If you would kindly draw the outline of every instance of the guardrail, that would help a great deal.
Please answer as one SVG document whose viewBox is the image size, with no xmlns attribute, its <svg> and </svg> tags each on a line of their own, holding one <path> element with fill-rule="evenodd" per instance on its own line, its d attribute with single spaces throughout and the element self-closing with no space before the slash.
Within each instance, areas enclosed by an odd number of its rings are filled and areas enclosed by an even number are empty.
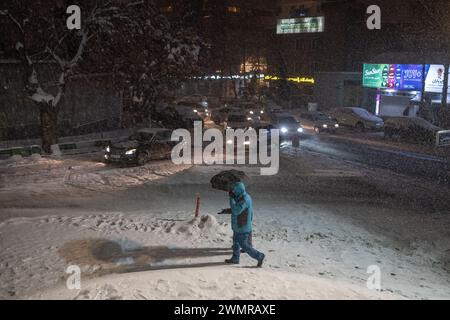
<svg viewBox="0 0 450 320">
<path fill-rule="evenodd" d="M 105 147 L 112 142 L 121 139 L 130 135 L 132 131 L 131 129 L 121 129 L 119 130 L 102 132 L 81 136 L 61 137 L 58 144 L 53 147 L 57 149 L 63 154 L 73 154 L 79 152 L 83 152 L 83 149 L 96 148 L 100 149 Z M 33 154 L 46 154 L 39 145 L 40 141 L 38 138 L 33 140 L 1 141 L 0 144 L 0 160 L 6 159 L 15 156 L 20 156 L 25 157 L 30 156 Z"/>
<path fill-rule="evenodd" d="M 63 143 L 55 145 L 52 149 L 58 149 L 63 154 L 72 154 L 77 152 L 75 151 L 80 151 L 88 149 L 101 149 L 107 146 L 113 142 L 109 139 L 105 139 L 101 140 L 81 141 L 77 142 Z M 26 157 L 30 156 L 34 154 L 38 154 L 43 155 L 45 153 L 40 146 L 36 145 L 25 147 L 17 147 L 5 149 L 0 149 L 0 160 L 7 159 L 14 156 L 19 156 Z"/>
<path fill-rule="evenodd" d="M 22 156 L 23 157 L 30 156 L 33 154 L 43 154 L 43 151 L 41 147 L 37 145 L 31 145 L 33 146 L 25 147 L 17 147 L 6 149 L 0 149 L 0 159 L 3 159 L 18 155 Z"/>
</svg>

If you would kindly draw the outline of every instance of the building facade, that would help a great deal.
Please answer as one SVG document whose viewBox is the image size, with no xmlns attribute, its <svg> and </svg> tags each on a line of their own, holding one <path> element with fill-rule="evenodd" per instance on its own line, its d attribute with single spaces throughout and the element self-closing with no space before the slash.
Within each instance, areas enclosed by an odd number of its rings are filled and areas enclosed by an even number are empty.
<svg viewBox="0 0 450 320">
<path fill-rule="evenodd" d="M 443 0 L 428 2 L 413 0 L 396 1 L 384 0 L 375 1 L 381 10 L 381 30 L 371 30 L 367 27 L 368 9 L 375 2 L 367 0 L 345 0 L 339 1 L 315 0 L 278 0 L 277 12 L 278 26 L 284 20 L 296 24 L 304 24 L 312 18 L 322 20 L 323 26 L 317 29 L 307 27 L 296 27 L 284 28 L 289 32 L 277 33 L 276 42 L 280 52 L 278 61 L 273 61 L 272 65 L 285 70 L 278 71 L 289 77 L 311 77 L 315 78 L 314 95 L 308 97 L 324 109 L 348 106 L 363 106 L 375 112 L 377 93 L 362 86 L 362 73 L 364 63 L 419 64 L 448 64 L 450 25 L 444 22 L 443 16 L 450 12 L 450 2 Z M 299 87 L 297 91 L 300 95 L 308 92 L 308 88 Z M 399 100 L 405 101 L 403 92 Z M 317 82 L 325 81 L 327 85 Z M 355 74 L 360 74 L 359 79 Z"/>
<path fill-rule="evenodd" d="M 202 56 L 202 65 L 198 76 L 204 81 L 190 81 L 183 88 L 182 93 L 199 92 L 207 95 L 224 96 L 236 96 L 247 84 L 253 76 L 267 71 L 267 58 L 273 36 L 273 24 L 275 13 L 275 2 L 270 0 L 197 0 L 192 1 L 178 0 L 160 0 L 159 4 L 161 11 L 171 19 L 179 19 L 188 12 L 192 20 L 192 25 L 209 47 L 207 56 Z"/>
</svg>

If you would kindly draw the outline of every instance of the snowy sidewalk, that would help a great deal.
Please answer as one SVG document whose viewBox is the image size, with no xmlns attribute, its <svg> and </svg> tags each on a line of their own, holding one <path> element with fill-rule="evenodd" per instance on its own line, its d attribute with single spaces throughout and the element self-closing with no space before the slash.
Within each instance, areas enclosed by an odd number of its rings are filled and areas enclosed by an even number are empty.
<svg viewBox="0 0 450 320">
<path fill-rule="evenodd" d="M 229 204 L 225 193 L 212 190 L 209 181 L 212 176 L 223 170 L 222 166 L 177 167 L 167 160 L 136 168 L 120 168 L 99 163 L 100 155 L 63 158 L 59 160 L 41 159 L 24 159 L 19 162 L 7 162 L 0 166 L 0 298 L 15 299 L 34 297 L 40 292 L 43 297 L 94 298 L 151 298 L 154 290 L 162 289 L 161 297 L 186 299 L 208 295 L 207 284 L 191 282 L 194 292 L 182 290 L 188 278 L 198 279 L 203 272 L 212 285 L 222 273 L 232 272 L 236 279 L 212 290 L 211 297 L 225 293 L 231 297 L 252 298 L 252 293 L 262 296 L 265 289 L 275 293 L 267 296 L 291 299 L 308 298 L 378 298 L 369 292 L 366 296 L 367 268 L 376 264 L 382 270 L 382 288 L 389 296 L 422 299 L 450 297 L 450 220 L 448 200 L 449 190 L 441 186 L 380 170 L 369 169 L 307 152 L 302 152 L 293 158 L 282 157 L 280 174 L 273 177 L 260 177 L 258 168 L 248 167 L 242 168 L 252 180 L 249 191 L 254 201 L 255 217 L 254 243 L 257 249 L 266 253 L 268 258 L 263 270 L 254 270 L 255 262 L 243 255 L 240 267 L 223 268 L 222 263 L 231 253 L 231 234 L 229 217 L 214 215 Z M 71 265 L 80 265 L 84 286 L 80 292 L 63 292 L 67 277 L 66 268 Z M 196 194 L 201 194 L 201 211 L 208 219 L 193 221 Z M 321 289 L 307 287 L 308 283 L 323 286 L 327 291 L 320 293 Z M 255 281 L 256 289 L 243 281 L 248 276 Z M 138 283 L 140 278 L 148 280 L 147 285 Z M 298 284 L 299 288 L 288 287 L 290 282 Z M 267 277 L 272 280 L 266 285 L 262 279 Z M 119 287 L 122 282 L 130 287 Z M 141 291 L 132 291 L 133 285 Z M 181 290 L 178 297 L 174 290 Z"/>
<path fill-rule="evenodd" d="M 373 291 L 341 282 L 326 280 L 296 273 L 280 272 L 239 267 L 227 267 L 214 267 L 152 271 L 127 274 L 114 275 L 87 281 L 81 290 L 68 290 L 64 287 L 39 293 L 28 298 L 35 299 L 58 300 L 62 299 L 91 300 L 170 300 L 174 299 L 195 300 L 316 300 L 372 300 L 401 299 L 401 297 L 388 293 Z"/>
</svg>

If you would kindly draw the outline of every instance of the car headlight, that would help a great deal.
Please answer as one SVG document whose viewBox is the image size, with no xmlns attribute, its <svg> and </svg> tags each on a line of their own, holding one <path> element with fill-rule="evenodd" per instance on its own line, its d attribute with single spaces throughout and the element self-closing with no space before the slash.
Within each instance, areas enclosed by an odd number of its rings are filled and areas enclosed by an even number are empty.
<svg viewBox="0 0 450 320">
<path fill-rule="evenodd" d="M 323 128 L 327 129 L 325 128 L 328 128 L 328 126 L 329 125 L 325 124 L 324 123 Z"/>
<path fill-rule="evenodd" d="M 303 133 L 304 131 L 304 129 L 302 128 L 298 128 L 297 132 L 298 130 L 298 133 Z"/>
<path fill-rule="evenodd" d="M 130 149 L 132 150 L 128 150 L 126 153 L 126 155 L 134 155 L 135 154 L 137 150 L 135 149 Z"/>
<path fill-rule="evenodd" d="M 335 128 L 339 128 L 339 124 L 335 124 Z"/>
<path fill-rule="evenodd" d="M 288 133 L 288 129 L 286 127 L 282 127 L 284 128 L 281 128 L 281 132 L 284 134 Z"/>
<path fill-rule="evenodd" d="M 111 152 L 111 150 L 109 146 L 106 148 L 106 152 L 109 153 Z"/>
</svg>

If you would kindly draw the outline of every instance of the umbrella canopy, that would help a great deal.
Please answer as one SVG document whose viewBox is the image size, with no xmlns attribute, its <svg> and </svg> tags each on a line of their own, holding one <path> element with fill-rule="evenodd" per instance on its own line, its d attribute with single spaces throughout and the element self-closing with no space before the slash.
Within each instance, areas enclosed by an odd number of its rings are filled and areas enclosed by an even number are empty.
<svg viewBox="0 0 450 320">
<path fill-rule="evenodd" d="M 224 171 L 214 176 L 211 180 L 211 184 L 213 189 L 215 189 L 228 192 L 232 187 L 235 183 L 242 182 L 245 184 L 249 184 L 249 179 L 248 177 L 244 172 L 236 170 L 230 170 L 228 171 Z"/>
</svg>

